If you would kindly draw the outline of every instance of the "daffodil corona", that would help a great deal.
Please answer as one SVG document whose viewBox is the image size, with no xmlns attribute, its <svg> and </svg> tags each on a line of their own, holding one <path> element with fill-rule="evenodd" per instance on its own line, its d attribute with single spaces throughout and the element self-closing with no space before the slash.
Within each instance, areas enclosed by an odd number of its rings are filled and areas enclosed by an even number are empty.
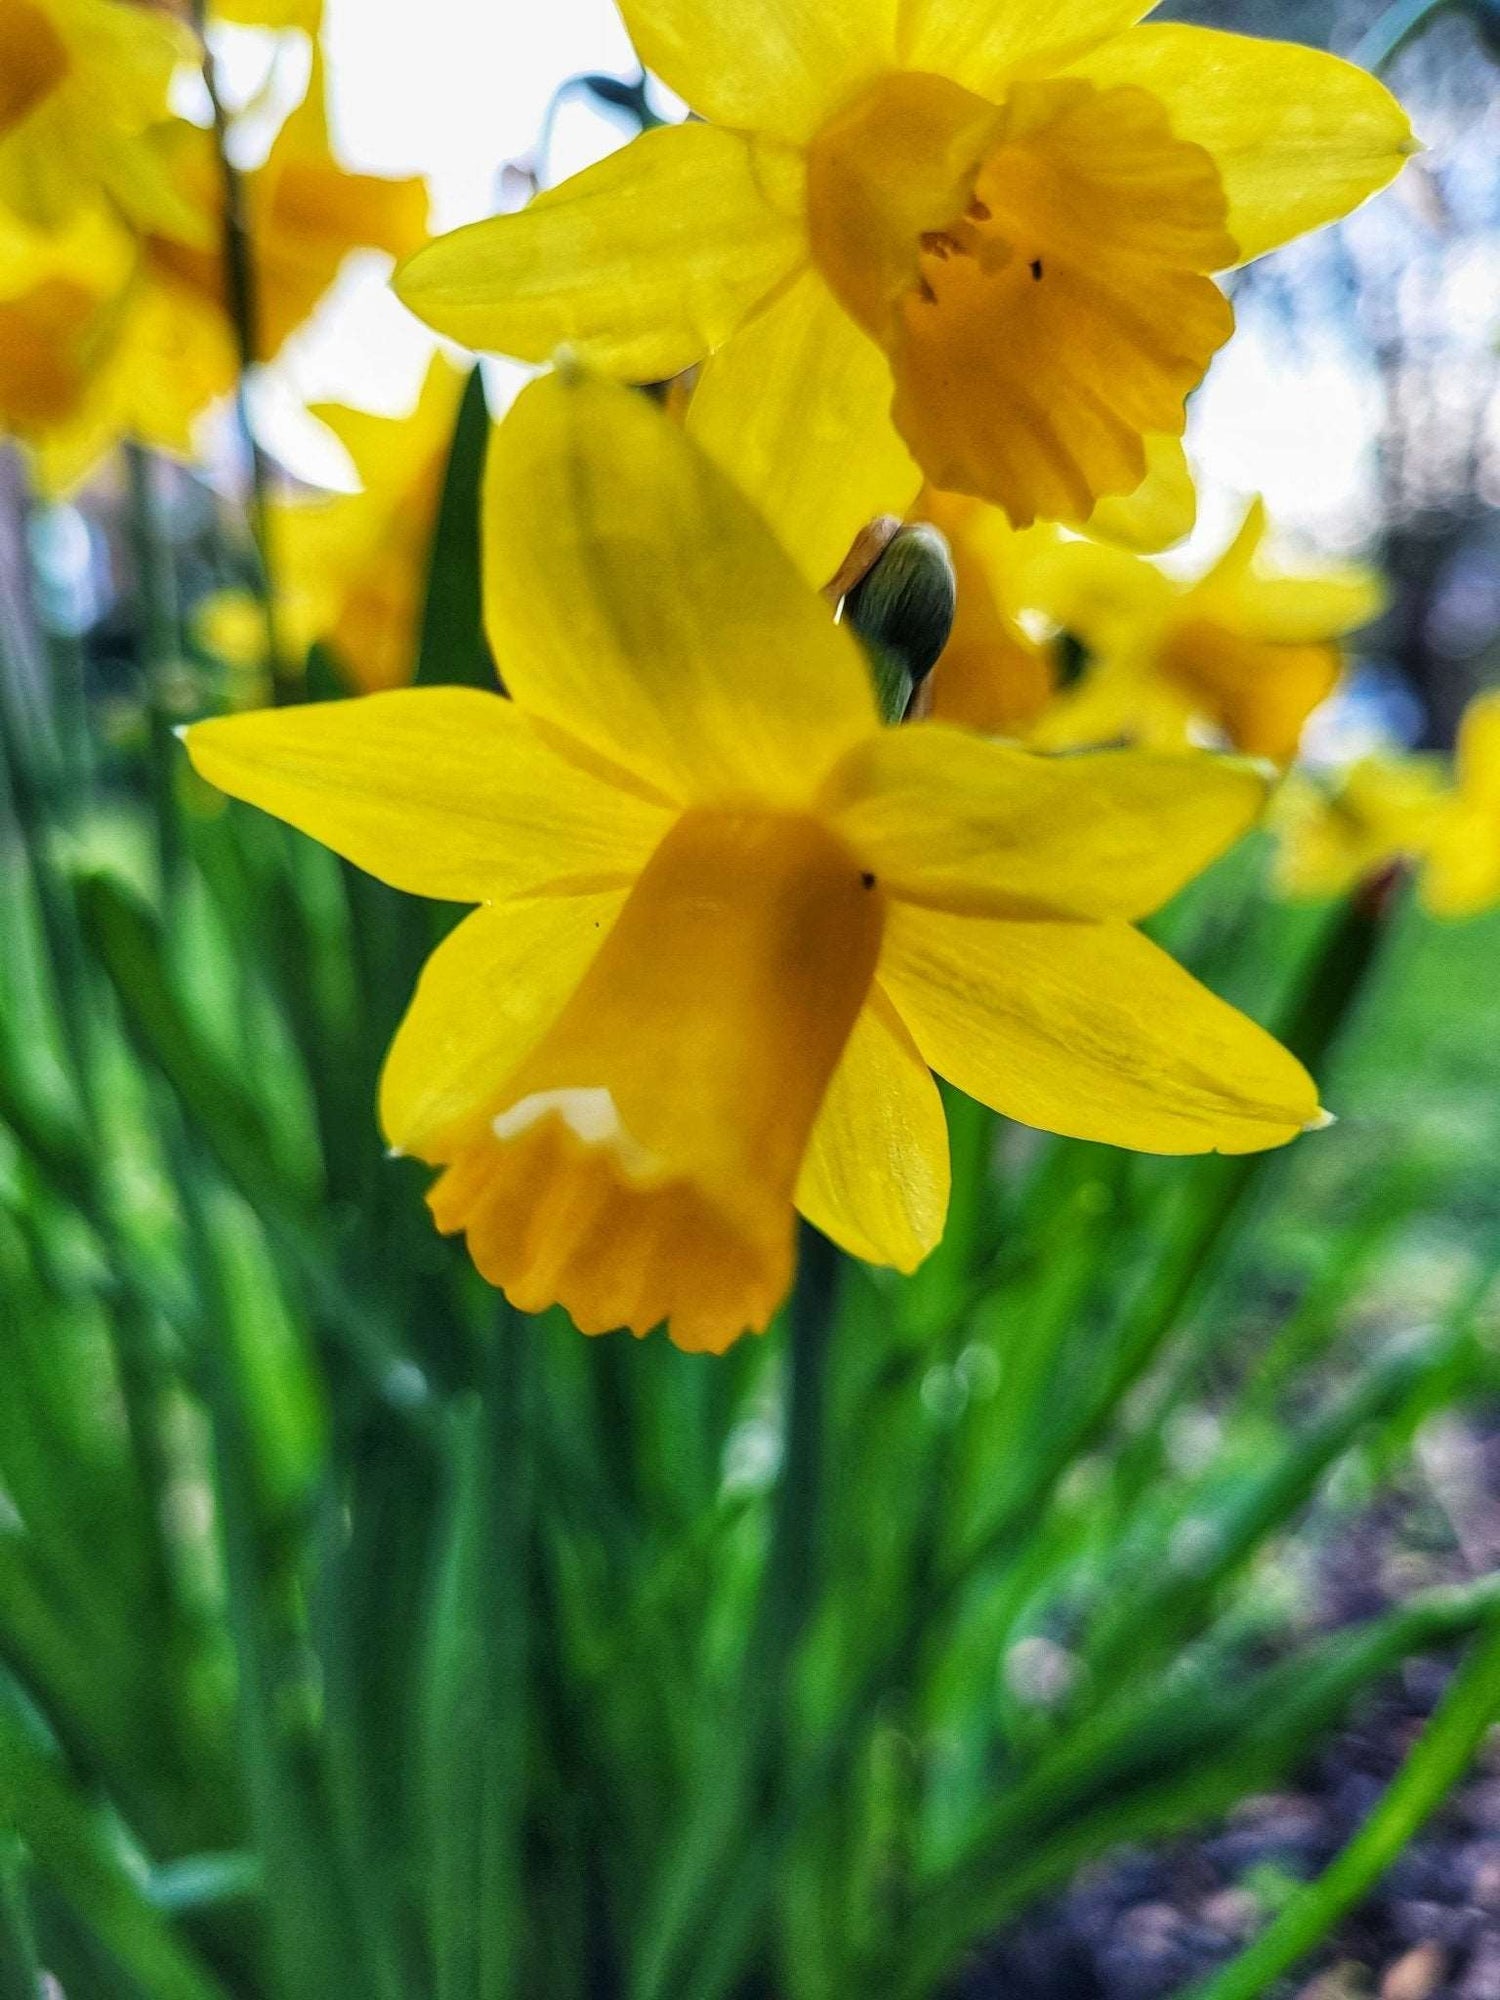
<svg viewBox="0 0 1500 2000">
<path fill-rule="evenodd" d="M 441 1229 L 465 1232 L 478 1267 L 528 1311 L 560 1301 L 585 1331 L 667 1324 L 679 1345 L 717 1350 L 768 1321 L 792 1278 L 795 1208 L 854 1255 L 910 1271 L 941 1237 L 948 1192 L 947 1131 L 930 1067 L 1014 1118 L 1062 1132 L 1158 1152 L 1249 1151 L 1282 1144 L 1319 1118 L 1315 1088 L 1300 1063 L 1131 928 L 1258 817 L 1266 790 L 1260 773 L 1226 761 L 1131 753 L 1049 760 L 939 724 L 881 727 L 865 662 L 738 491 L 667 417 L 633 392 L 569 372 L 528 387 L 492 441 L 483 514 L 487 629 L 511 695 L 427 687 L 202 722 L 186 732 L 192 762 L 211 782 L 288 820 L 403 890 L 482 904 L 433 955 L 386 1063 L 380 1111 L 390 1143 L 443 1169 L 429 1199 Z"/>
<path fill-rule="evenodd" d="M 436 328 L 473 346 L 542 361 L 564 342 L 604 370 L 645 382 L 708 360 L 688 419 L 702 442 L 752 495 L 814 582 L 827 580 L 863 521 L 908 508 L 923 480 L 999 504 L 1019 526 L 1039 517 L 1082 525 L 1102 497 L 1129 494 L 1144 481 L 1148 436 L 1181 436 L 1185 399 L 1232 328 L 1232 311 L 1211 276 L 1347 212 L 1395 174 L 1413 142 L 1402 110 L 1375 78 L 1321 51 L 1188 26 L 1140 24 L 1144 0 L 790 0 L 770 10 L 738 0 L 621 0 L 641 58 L 707 120 L 654 131 L 515 214 L 470 226 L 420 251 L 397 277 L 403 299 Z"/>
</svg>

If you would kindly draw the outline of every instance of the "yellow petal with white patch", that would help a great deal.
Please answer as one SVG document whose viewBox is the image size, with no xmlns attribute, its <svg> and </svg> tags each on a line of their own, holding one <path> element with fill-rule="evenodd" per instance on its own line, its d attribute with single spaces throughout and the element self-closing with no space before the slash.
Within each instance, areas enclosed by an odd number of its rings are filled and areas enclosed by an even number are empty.
<svg viewBox="0 0 1500 2000">
<path fill-rule="evenodd" d="M 1039 911 L 1096 917 L 1140 917 L 1158 908 L 1259 820 L 1269 794 L 1265 776 L 1248 766 L 1226 760 L 1127 753 L 1048 758 L 937 723 L 919 723 L 874 737 L 833 774 L 825 807 L 833 822 L 868 863 L 888 897 L 973 915 L 1022 916 Z"/>
<path fill-rule="evenodd" d="M 818 1113 L 796 1188 L 796 1206 L 805 1217 L 851 1255 L 908 1273 L 941 1241 L 951 1186 L 946 1112 L 930 1071 L 892 1005 L 876 984 L 859 1015 Z"/>
<path fill-rule="evenodd" d="M 683 803 L 754 797 L 794 806 L 810 800 L 828 767 L 877 723 L 868 673 L 854 637 L 837 627 L 743 495 L 646 397 L 594 379 L 567 380 L 554 374 L 530 385 L 515 404 L 489 458 L 483 503 L 486 625 L 502 678 L 519 702 Z"/>
<path fill-rule="evenodd" d="M 495 1095 L 537 1043 L 573 993 L 618 916 L 628 892 L 624 887 L 612 891 L 524 897 L 478 910 L 466 917 L 431 954 L 385 1061 L 380 1084 L 380 1120 L 388 1142 L 397 1150 L 435 1162 L 452 1156 L 463 1142 L 484 1136 Z"/>
<path fill-rule="evenodd" d="M 717 1351 L 768 1322 L 788 1286 L 793 1256 L 793 1196 L 818 1110 L 871 986 L 885 906 L 852 854 L 810 817 L 707 810 L 685 814 L 656 853 L 570 1001 L 493 1100 L 488 1133 L 462 1145 L 429 1197 L 440 1229 L 465 1231 L 476 1265 L 526 1312 L 561 1303 L 585 1333 L 625 1326 L 640 1334 L 665 1321 L 679 1346 Z"/>
<path fill-rule="evenodd" d="M 441 236 L 405 262 L 394 281 L 404 303 L 436 330 L 471 347 L 541 362 L 566 343 L 584 361 L 637 383 L 665 379 L 705 358 L 807 253 L 800 221 L 802 171 L 800 154 L 771 142 L 701 123 L 652 130 L 524 207 Z"/>
<path fill-rule="evenodd" d="M 904 515 L 921 483 L 921 475 L 890 419 L 891 383 L 887 357 L 841 307 L 818 272 L 809 268 L 751 319 L 707 363 L 689 406 L 688 432 L 753 501 L 811 584 L 820 589 L 834 576 L 860 530 L 880 514 Z"/>
<path fill-rule="evenodd" d="M 1379 79 L 1351 63 L 1312 47 L 1187 25 L 1147 23 L 1098 47 L 1074 64 L 1073 71 L 1102 87 L 1139 86 L 1162 103 L 1176 135 L 1205 149 L 1218 169 L 1228 201 L 1227 227 L 1237 246 L 1237 261 L 1246 261 L 1347 214 L 1392 180 L 1417 147 L 1405 112 Z"/>
<path fill-rule="evenodd" d="M 587 757 L 498 695 L 455 686 L 397 690 L 346 701 L 292 706 L 200 722 L 185 730 L 185 744 L 196 769 L 210 783 L 289 822 L 391 885 L 415 894 L 459 901 L 480 901 L 550 890 L 597 890 L 624 885 L 645 862 L 671 822 L 661 807 L 590 769 Z"/>
<path fill-rule="evenodd" d="M 1320 1120 L 1316 1089 L 1303 1067 L 1264 1030 L 1208 991 L 1147 939 L 1122 924 L 997 921 L 890 903 L 879 977 L 930 1064 L 958 1087 L 1011 1118 L 1063 1134 L 1153 1153 L 1248 1152 L 1279 1146 Z"/>
<path fill-rule="evenodd" d="M 621 12 L 641 61 L 701 115 L 725 125 L 769 132 L 791 141 L 805 140 L 834 107 L 896 62 L 896 24 L 902 0 L 767 0 L 759 6 L 725 5 L 719 0 L 621 0 Z"/>
</svg>

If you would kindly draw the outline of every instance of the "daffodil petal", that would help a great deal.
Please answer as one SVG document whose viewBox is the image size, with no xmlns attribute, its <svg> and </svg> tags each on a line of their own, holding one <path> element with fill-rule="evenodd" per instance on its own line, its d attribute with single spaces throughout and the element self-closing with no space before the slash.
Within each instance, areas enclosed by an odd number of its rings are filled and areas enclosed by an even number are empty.
<svg viewBox="0 0 1500 2000">
<path fill-rule="evenodd" d="M 831 763 L 876 725 L 871 685 L 855 640 L 837 626 L 745 498 L 673 422 L 645 397 L 594 378 L 560 373 L 529 385 L 494 438 L 487 469 L 483 528 L 487 627 L 501 673 L 518 702 L 686 804 L 749 795 L 788 806 L 807 802 Z"/>
<path fill-rule="evenodd" d="M 750 309 L 776 286 L 805 251 L 799 215 L 802 162 L 792 150 L 715 126 L 692 123 L 653 130 L 510 215 L 497 216 L 441 236 L 412 256 L 397 273 L 394 287 L 408 307 L 435 329 L 471 347 L 541 362 L 565 344 L 592 365 L 625 379 L 644 382 L 668 378 L 697 362 L 724 340 Z"/>
<path fill-rule="evenodd" d="M 1468 704 L 1460 724 L 1457 749 L 1457 765 L 1461 788 L 1469 798 L 1487 805 L 1500 805 L 1500 692 L 1493 691 L 1476 697 Z"/>
<path fill-rule="evenodd" d="M 537 1042 L 578 985 L 624 904 L 625 889 L 592 894 L 527 898 L 474 911 L 432 952 L 387 1056 L 380 1083 L 380 1120 L 388 1142 L 400 1151 L 428 1158 L 446 1157 L 469 1127 L 481 1128 L 499 1089 Z"/>
<path fill-rule="evenodd" d="M 1317 1089 L 1301 1064 L 1256 1024 L 1212 994 L 1147 939 L 1123 924 L 1056 922 L 1016 923 L 953 915 L 891 902 L 879 977 L 929 1063 L 959 1088 L 1018 1121 L 1079 1138 L 1160 1154 L 1255 1152 L 1287 1142 L 1318 1119 Z"/>
<path fill-rule="evenodd" d="M 722 5 L 719 0 L 621 0 L 620 10 L 642 61 L 705 118 L 798 141 L 808 139 L 833 109 L 896 62 L 896 18 L 900 0 L 769 0 L 758 6 Z"/>
<path fill-rule="evenodd" d="M 196 770 L 213 785 L 292 824 L 379 878 L 410 893 L 458 901 L 481 901 L 562 888 L 599 889 L 626 883 L 642 867 L 671 822 L 663 808 L 599 775 L 556 734 L 537 727 L 504 697 L 474 689 L 434 686 L 216 718 L 189 726 L 184 741 Z"/>
<path fill-rule="evenodd" d="M 891 897 L 973 915 L 1020 916 L 1039 910 L 1097 917 L 1139 917 L 1156 909 L 1259 820 L 1268 798 L 1267 778 L 1250 766 L 1225 759 L 1126 752 L 1051 759 L 941 723 L 918 723 L 871 738 L 834 774 L 829 796 L 833 821 Z"/>
<path fill-rule="evenodd" d="M 893 385 L 886 356 L 846 314 L 817 272 L 807 269 L 708 362 L 689 408 L 688 431 L 750 497 L 812 583 L 821 588 L 836 572 L 861 528 L 881 513 L 905 514 L 921 484 L 921 475 L 889 417 Z"/>
<path fill-rule="evenodd" d="M 863 1008 L 823 1100 L 795 1193 L 800 1213 L 851 1255 L 909 1272 L 941 1241 L 951 1187 L 948 1135 L 942 1102 L 929 1070 L 901 1020 L 877 985 Z"/>
<path fill-rule="evenodd" d="M 1227 227 L 1244 262 L 1346 214 L 1391 181 L 1416 147 L 1407 114 L 1378 78 L 1340 58 L 1307 46 L 1194 26 L 1148 23 L 1101 45 L 1072 66 L 1075 72 L 1103 86 L 1137 84 L 1165 103 L 1178 138 L 1199 144 L 1213 155 L 1230 202 Z"/>
<path fill-rule="evenodd" d="M 1106 498 L 1097 505 L 1086 526 L 1087 534 L 1139 553 L 1150 554 L 1174 547 L 1192 532 L 1197 520 L 1197 495 L 1182 439 L 1166 434 L 1155 434 L 1146 438 L 1147 475 L 1140 487 L 1130 494 Z"/>
<path fill-rule="evenodd" d="M 1246 635 L 1277 645 L 1317 644 L 1359 630 L 1380 615 L 1388 597 L 1387 587 L 1377 572 L 1353 567 L 1320 575 L 1253 578 L 1236 592 L 1234 618 L 1237 628 Z M 1219 614 L 1205 602 L 1205 614 L 1211 617 Z"/>
<path fill-rule="evenodd" d="M 997 96 L 1012 77 L 1049 73 L 1129 29 L 1150 11 L 1156 0 L 1069 0 L 1069 5 L 1033 5 L 1024 0 L 991 0 L 991 4 L 976 5 L 973 0 L 908 0 L 903 12 L 900 52 L 901 67 L 944 75 L 978 93 Z"/>
</svg>

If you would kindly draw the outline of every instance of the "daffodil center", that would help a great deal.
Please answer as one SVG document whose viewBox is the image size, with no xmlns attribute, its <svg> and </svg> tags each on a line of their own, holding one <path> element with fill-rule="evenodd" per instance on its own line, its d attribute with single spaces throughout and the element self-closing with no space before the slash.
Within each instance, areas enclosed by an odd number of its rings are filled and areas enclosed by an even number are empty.
<svg viewBox="0 0 1500 2000">
<path fill-rule="evenodd" d="M 896 381 L 895 422 L 933 484 L 993 501 L 1020 526 L 1037 517 L 1082 522 L 1101 496 L 1132 491 L 1144 478 L 1146 433 L 1181 434 L 1184 401 L 1233 325 L 1228 306 L 1208 275 L 1235 261 L 1222 182 L 1209 153 L 1175 137 L 1164 105 L 1142 88 L 1099 88 L 1079 78 L 1017 82 L 998 105 L 937 76 L 903 71 L 882 80 L 817 134 L 809 153 L 808 227 L 815 260 L 847 311 L 889 352 Z"/>
<path fill-rule="evenodd" d="M 880 884 L 845 844 L 812 816 L 706 807 L 683 814 L 652 857 L 576 992 L 494 1101 L 487 1132 L 464 1147 L 432 1197 L 440 1227 L 466 1230 L 477 1265 L 526 1311 L 561 1301 L 586 1331 L 627 1324 L 640 1331 L 667 1319 L 680 1345 L 722 1347 L 747 1327 L 764 1327 L 790 1276 L 794 1189 L 816 1115 L 872 983 L 885 920 Z"/>
<path fill-rule="evenodd" d="M 28 0 L 0 0 L 0 137 L 17 127 L 36 105 L 57 88 L 69 68 L 66 46 L 46 15 Z"/>
</svg>

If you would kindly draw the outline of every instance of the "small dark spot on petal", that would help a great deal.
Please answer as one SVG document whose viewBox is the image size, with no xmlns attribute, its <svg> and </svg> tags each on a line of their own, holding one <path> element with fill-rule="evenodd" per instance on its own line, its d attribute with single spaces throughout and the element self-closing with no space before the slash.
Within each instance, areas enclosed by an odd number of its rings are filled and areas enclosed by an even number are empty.
<svg viewBox="0 0 1500 2000">
<path fill-rule="evenodd" d="M 864 888 L 868 890 L 876 886 L 877 876 L 872 872 L 864 870 L 861 874 L 861 881 Z"/>
<path fill-rule="evenodd" d="M 968 217 L 977 222 L 990 221 L 992 214 L 991 209 L 983 200 L 976 198 L 970 205 L 967 211 Z"/>
<path fill-rule="evenodd" d="M 1034 280 L 1040 281 L 1045 273 L 1042 258 L 1037 258 L 1032 260 L 1029 267 Z"/>
</svg>

